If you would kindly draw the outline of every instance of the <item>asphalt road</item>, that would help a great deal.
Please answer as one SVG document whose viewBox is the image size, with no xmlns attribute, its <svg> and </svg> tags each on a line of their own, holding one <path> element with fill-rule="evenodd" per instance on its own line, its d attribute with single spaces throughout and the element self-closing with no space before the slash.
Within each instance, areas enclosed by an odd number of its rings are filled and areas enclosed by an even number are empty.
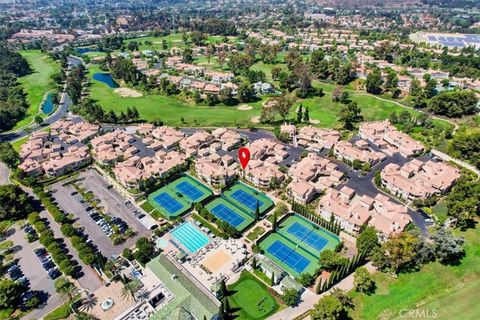
<svg viewBox="0 0 480 320">
<path fill-rule="evenodd" d="M 0 162 L 0 185 L 4 185 L 9 184 L 9 180 L 10 170 L 7 165 L 2 162 Z"/>
<path fill-rule="evenodd" d="M 42 125 L 33 124 L 29 127 L 32 132 L 41 130 L 51 125 L 60 119 L 67 114 L 69 107 L 72 103 L 67 93 L 63 91 L 62 96 L 65 101 L 65 103 L 59 105 L 56 111 L 50 116 L 44 119 L 44 121 Z M 30 133 L 22 129 L 16 131 L 7 133 L 0 134 L 0 141 L 11 142 L 21 139 L 27 136 Z"/>
</svg>

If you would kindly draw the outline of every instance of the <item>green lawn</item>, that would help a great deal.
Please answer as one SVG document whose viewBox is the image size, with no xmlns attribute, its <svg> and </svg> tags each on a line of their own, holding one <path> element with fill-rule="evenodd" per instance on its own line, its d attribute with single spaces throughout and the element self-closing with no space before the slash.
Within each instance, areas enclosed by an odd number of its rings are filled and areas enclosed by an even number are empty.
<svg viewBox="0 0 480 320">
<path fill-rule="evenodd" d="M 273 296 L 268 291 L 266 286 L 260 282 L 250 273 L 246 271 L 243 271 L 238 281 L 228 287 L 231 294 L 228 298 L 232 308 L 239 309 L 236 313 L 237 319 L 247 320 L 251 319 L 253 320 L 264 319 L 273 314 L 279 309 L 279 305 Z"/>
<path fill-rule="evenodd" d="M 265 232 L 265 229 L 263 227 L 259 226 L 257 226 L 246 236 L 248 240 L 252 241 L 256 240 L 259 236 Z"/>
<path fill-rule="evenodd" d="M 238 110 L 236 106 L 229 107 L 220 105 L 213 107 L 191 105 L 178 100 L 174 97 L 170 97 L 157 95 L 145 95 L 139 98 L 121 97 L 105 84 L 91 79 L 90 94 L 92 99 L 96 100 L 106 111 L 113 110 L 118 113 L 122 111 L 126 112 L 126 108 L 135 106 L 144 120 L 152 120 L 156 118 L 163 120 L 167 124 L 173 126 L 199 126 L 204 127 L 213 126 L 217 127 L 238 125 L 245 127 L 251 123 L 250 119 L 255 116 L 259 116 L 261 111 L 261 105 L 264 100 L 247 104 L 254 108 L 246 111 Z M 90 68 L 90 77 L 99 70 L 95 68 Z M 181 121 L 183 116 L 184 122 Z"/>
<path fill-rule="evenodd" d="M 333 102 L 331 94 L 336 86 L 333 84 L 314 81 L 312 85 L 323 89 L 325 95 L 321 97 L 317 97 L 299 100 L 292 109 L 291 117 L 296 118 L 296 111 L 300 103 L 304 107 L 308 106 L 310 118 L 320 121 L 319 127 L 338 128 L 342 127 L 338 120 L 338 115 L 341 105 L 340 103 Z M 374 96 L 361 92 L 348 89 L 344 89 L 350 93 L 350 99 L 358 103 L 365 121 L 383 120 L 388 118 L 392 112 L 399 113 L 406 110 L 413 116 L 419 116 L 419 112 L 411 109 L 405 108 L 391 101 L 386 101 Z M 444 121 L 433 119 L 434 125 L 443 128 L 452 127 L 452 125 Z M 418 132 L 412 132 L 415 138 L 421 138 L 423 130 L 418 129 Z M 420 137 L 415 136 L 416 133 Z"/>
<path fill-rule="evenodd" d="M 141 50 L 151 50 L 162 51 L 162 44 L 163 40 L 166 40 L 169 49 L 173 47 L 173 46 L 178 47 L 184 47 L 184 44 L 182 40 L 182 34 L 178 33 L 160 37 L 145 37 L 128 39 L 123 42 L 126 44 L 133 41 L 140 43 L 139 48 Z M 145 45 L 145 41 L 149 41 L 153 43 L 150 45 Z"/>
<path fill-rule="evenodd" d="M 55 87 L 55 83 L 50 77 L 61 69 L 58 63 L 39 50 L 23 50 L 19 53 L 26 58 L 32 70 L 31 74 L 19 78 L 19 81 L 22 85 L 24 90 L 27 95 L 27 101 L 29 105 L 26 117 L 17 123 L 14 130 L 29 124 L 35 115 L 40 112 L 40 116 L 44 116 L 40 109 L 41 104 L 47 92 L 52 91 Z"/>
<path fill-rule="evenodd" d="M 60 306 L 56 309 L 54 310 L 43 318 L 45 320 L 55 320 L 66 319 L 70 314 L 71 313 L 70 302 L 66 302 L 66 303 Z"/>
<path fill-rule="evenodd" d="M 20 149 L 21 145 L 27 141 L 28 140 L 28 136 L 25 137 L 20 139 L 15 141 L 16 142 L 11 143 L 13 148 L 18 152 L 20 151 Z"/>
<path fill-rule="evenodd" d="M 404 309 L 416 308 L 423 310 L 435 308 L 439 315 L 436 319 L 448 319 L 452 320 L 477 319 L 480 312 L 480 306 L 478 302 L 478 291 L 480 287 L 480 234 L 477 229 L 471 229 L 461 234 L 466 240 L 465 246 L 466 256 L 458 266 L 444 266 L 437 262 L 426 265 L 418 272 L 400 274 L 396 280 L 391 275 L 378 272 L 373 275 L 377 286 L 375 294 L 368 296 L 354 292 L 350 293 L 354 299 L 355 309 L 352 313 L 353 319 L 378 319 L 380 315 L 384 315 L 386 320 L 400 317 L 399 310 Z"/>
</svg>

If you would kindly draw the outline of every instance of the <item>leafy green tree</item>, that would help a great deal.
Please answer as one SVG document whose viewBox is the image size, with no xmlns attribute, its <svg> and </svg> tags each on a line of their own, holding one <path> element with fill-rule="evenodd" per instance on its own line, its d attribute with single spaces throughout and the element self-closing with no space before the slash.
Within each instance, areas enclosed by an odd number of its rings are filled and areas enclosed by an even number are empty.
<svg viewBox="0 0 480 320">
<path fill-rule="evenodd" d="M 455 236 L 450 230 L 440 229 L 432 238 L 434 241 L 434 247 L 436 255 L 440 262 L 447 264 L 457 264 L 465 254 L 464 247 L 463 249 L 464 242 L 464 238 Z"/>
<path fill-rule="evenodd" d="M 332 270 L 344 264 L 349 260 L 338 255 L 340 254 L 329 249 L 322 251 L 320 254 L 319 262 L 322 267 L 328 270 Z"/>
<path fill-rule="evenodd" d="M 0 219 L 3 220 L 12 219 L 16 220 L 24 218 L 34 210 L 27 195 L 19 186 L 15 185 L 2 185 L 0 188 Z"/>
<path fill-rule="evenodd" d="M 301 103 L 297 110 L 297 123 L 301 123 L 303 118 L 303 106 Z"/>
<path fill-rule="evenodd" d="M 379 246 L 378 238 L 377 234 L 376 229 L 370 226 L 367 226 L 359 235 L 356 240 L 356 246 L 359 253 L 365 252 L 368 256 L 372 253 L 373 249 Z"/>
<path fill-rule="evenodd" d="M 315 278 L 312 274 L 308 273 L 301 273 L 297 279 L 298 282 L 302 285 L 306 287 L 310 286 L 315 280 Z"/>
<path fill-rule="evenodd" d="M 422 95 L 422 89 L 420 81 L 416 78 L 415 78 L 411 80 L 409 92 L 411 96 L 416 97 Z"/>
<path fill-rule="evenodd" d="M 293 103 L 292 99 L 288 97 L 284 94 L 281 95 L 281 96 L 274 98 L 274 102 L 273 107 L 275 111 L 282 119 L 282 121 L 285 121 L 288 115 L 293 104 Z"/>
<path fill-rule="evenodd" d="M 450 117 L 460 117 L 464 115 L 469 115 L 473 114 L 477 111 L 477 107 L 478 99 L 472 91 L 444 91 L 439 94 L 430 100 L 427 105 L 428 110 L 436 114 L 443 115 Z"/>
<path fill-rule="evenodd" d="M 407 232 L 402 232 L 394 235 L 385 242 L 382 246 L 382 248 L 387 259 L 388 260 L 393 274 L 397 274 L 399 270 L 403 267 L 407 265 L 414 259 L 416 252 L 415 250 L 418 244 L 419 239 L 413 235 Z"/>
<path fill-rule="evenodd" d="M 255 92 L 253 86 L 250 82 L 246 81 L 243 81 L 239 86 L 237 90 L 237 96 L 240 102 L 249 102 L 255 99 Z"/>
<path fill-rule="evenodd" d="M 382 93 L 382 89 L 383 81 L 381 77 L 381 73 L 379 69 L 377 68 L 367 75 L 366 84 L 366 90 L 368 93 L 375 94 L 380 94 Z"/>
<path fill-rule="evenodd" d="M 15 308 L 19 305 L 20 295 L 26 290 L 21 284 L 10 279 L 2 278 L 0 281 L 0 309 L 4 309 Z"/>
<path fill-rule="evenodd" d="M 154 257 L 155 251 L 155 246 L 153 242 L 144 237 L 142 237 L 137 240 L 136 245 L 137 250 L 134 252 L 135 259 L 144 264 Z"/>
<path fill-rule="evenodd" d="M 6 142 L 1 142 L 0 145 L 0 162 L 2 162 L 6 164 L 9 168 L 14 168 L 19 162 L 19 156 L 18 152 L 14 149 L 10 143 Z"/>
<path fill-rule="evenodd" d="M 355 290 L 361 292 L 366 293 L 371 292 L 375 285 L 375 283 L 370 273 L 364 266 L 357 268 L 354 275 L 354 282 Z"/>
<path fill-rule="evenodd" d="M 353 101 L 346 105 L 342 105 L 340 110 L 338 114 L 338 117 L 339 121 L 343 123 L 343 127 L 346 129 L 351 130 L 354 128 L 354 123 L 357 123 L 362 121 L 363 120 L 363 116 L 361 114 L 361 110 L 357 102 Z"/>
<path fill-rule="evenodd" d="M 312 318 L 315 320 L 336 320 L 347 319 L 348 306 L 344 305 L 339 299 L 334 296 L 330 294 L 323 297 L 315 304 L 314 309 L 312 313 Z"/>
<path fill-rule="evenodd" d="M 309 111 L 309 107 L 307 106 L 305 109 L 303 117 L 303 122 L 305 123 L 309 123 L 310 121 Z"/>
<path fill-rule="evenodd" d="M 298 291 L 295 289 L 291 288 L 289 289 L 284 289 L 281 298 L 284 303 L 289 306 L 295 306 L 298 302 Z"/>
<path fill-rule="evenodd" d="M 77 289 L 74 284 L 69 281 L 66 278 L 62 277 L 56 280 L 54 284 L 55 284 L 55 288 L 56 292 L 60 294 L 64 300 L 71 302 L 73 301 Z"/>
</svg>

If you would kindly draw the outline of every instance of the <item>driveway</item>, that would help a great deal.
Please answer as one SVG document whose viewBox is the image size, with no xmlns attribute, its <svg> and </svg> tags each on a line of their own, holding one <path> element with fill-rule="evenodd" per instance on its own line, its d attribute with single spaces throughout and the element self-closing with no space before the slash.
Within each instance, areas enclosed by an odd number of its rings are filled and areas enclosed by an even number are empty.
<svg viewBox="0 0 480 320">
<path fill-rule="evenodd" d="M 0 185 L 4 185 L 9 184 L 9 180 L 10 170 L 6 164 L 2 162 L 0 162 Z"/>
<path fill-rule="evenodd" d="M 334 161 L 339 165 L 340 170 L 347 173 L 348 177 L 348 181 L 347 182 L 336 187 L 337 189 L 344 185 L 346 185 L 354 190 L 359 195 L 366 195 L 372 197 L 374 197 L 381 192 L 376 186 L 373 181 L 376 172 L 384 169 L 388 164 L 393 163 L 401 166 L 411 160 L 398 154 L 398 155 L 388 157 L 383 161 L 372 167 L 371 171 L 364 176 L 360 176 L 357 172 L 353 171 L 350 167 L 343 163 L 338 161 Z M 412 222 L 425 233 L 427 229 L 425 218 L 420 213 L 409 208 L 407 208 L 408 213 L 412 219 Z M 406 205 L 388 194 L 382 192 L 382 193 L 389 197 L 394 203 Z M 370 144 L 371 148 L 376 151 L 380 151 L 377 147 Z M 426 160 L 428 156 L 424 156 L 417 158 L 420 160 Z"/>
<path fill-rule="evenodd" d="M 40 261 L 33 252 L 34 249 L 41 246 L 38 240 L 34 242 L 30 243 L 25 239 L 25 232 L 17 227 L 12 227 L 13 233 L 7 239 L 13 241 L 15 245 L 20 247 L 21 249 L 14 254 L 14 258 L 18 260 L 18 264 L 30 283 L 30 290 L 41 292 L 39 296 L 44 302 L 43 306 L 33 310 L 21 319 L 39 319 L 56 308 L 63 302 L 60 296 L 56 293 L 53 280 L 49 278 L 47 273 L 43 268 Z"/>
</svg>

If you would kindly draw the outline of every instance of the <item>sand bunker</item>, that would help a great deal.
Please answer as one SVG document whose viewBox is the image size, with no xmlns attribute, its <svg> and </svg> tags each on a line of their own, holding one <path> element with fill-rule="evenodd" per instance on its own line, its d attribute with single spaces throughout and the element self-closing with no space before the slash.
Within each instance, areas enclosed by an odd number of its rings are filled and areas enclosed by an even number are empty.
<svg viewBox="0 0 480 320">
<path fill-rule="evenodd" d="M 203 266 L 213 273 L 217 272 L 231 259 L 229 255 L 223 250 L 218 250 L 218 251 L 214 253 L 203 261 Z"/>
<path fill-rule="evenodd" d="M 320 124 L 320 120 L 314 119 L 310 119 L 309 123 L 310 122 L 312 124 Z"/>
<path fill-rule="evenodd" d="M 258 116 L 255 116 L 251 118 L 250 121 L 254 123 L 260 123 L 260 118 L 262 117 Z"/>
<path fill-rule="evenodd" d="M 238 106 L 237 109 L 242 111 L 246 111 L 254 109 L 253 108 L 253 107 L 249 105 L 240 105 L 242 106 Z"/>
<path fill-rule="evenodd" d="M 114 92 L 122 97 L 142 97 L 143 95 L 142 93 L 132 89 L 128 88 L 118 88 L 114 90 Z"/>
</svg>

